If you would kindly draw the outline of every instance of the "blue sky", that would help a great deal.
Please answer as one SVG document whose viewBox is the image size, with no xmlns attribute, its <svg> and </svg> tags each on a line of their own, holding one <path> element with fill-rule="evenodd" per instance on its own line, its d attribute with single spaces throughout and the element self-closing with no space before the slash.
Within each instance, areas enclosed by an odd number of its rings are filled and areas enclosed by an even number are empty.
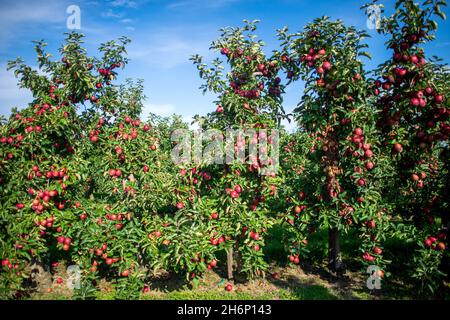
<svg viewBox="0 0 450 320">
<path fill-rule="evenodd" d="M 163 115 L 174 113 L 181 114 L 187 121 L 195 114 L 204 114 L 215 109 L 212 103 L 214 96 L 202 94 L 198 88 L 201 83 L 195 68 L 189 60 L 190 55 L 198 53 L 211 60 L 215 54 L 208 52 L 209 44 L 218 36 L 220 27 L 242 25 L 242 19 L 261 19 L 257 35 L 267 43 L 265 49 L 268 54 L 277 47 L 276 30 L 286 25 L 293 31 L 299 30 L 307 23 L 316 17 L 326 15 L 368 31 L 373 36 L 368 41 L 373 58 L 368 64 L 369 68 L 377 65 L 389 56 L 383 44 L 385 39 L 372 30 L 367 30 L 365 13 L 359 9 L 366 0 L 279 0 L 266 1 L 258 0 L 118 0 L 105 1 L 85 0 L 45 0 L 41 1 L 21 0 L 1 0 L 0 5 L 0 90 L 0 114 L 9 115 L 11 107 L 24 107 L 30 100 L 30 94 L 24 90 L 18 90 L 12 73 L 6 71 L 6 62 L 21 55 L 29 65 L 36 66 L 32 40 L 44 39 L 48 44 L 48 51 L 56 56 L 66 30 L 67 9 L 68 5 L 78 5 L 81 10 L 81 32 L 86 35 L 85 42 L 90 55 L 96 55 L 98 44 L 124 35 L 133 40 L 128 48 L 130 62 L 121 77 L 143 78 L 147 97 L 145 112 L 151 111 Z M 450 22 L 439 22 L 438 40 L 426 47 L 428 55 L 435 54 L 450 62 Z M 288 87 L 284 104 L 286 111 L 291 111 L 301 97 L 302 83 Z M 391 13 L 393 0 L 382 0 L 386 7 L 386 13 Z M 448 7 L 443 10 L 450 17 Z"/>
</svg>

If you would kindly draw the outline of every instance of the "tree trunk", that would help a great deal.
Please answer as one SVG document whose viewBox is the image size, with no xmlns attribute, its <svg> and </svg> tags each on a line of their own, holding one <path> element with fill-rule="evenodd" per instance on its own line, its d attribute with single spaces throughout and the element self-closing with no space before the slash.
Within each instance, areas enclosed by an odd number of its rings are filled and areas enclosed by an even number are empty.
<svg viewBox="0 0 450 320">
<path fill-rule="evenodd" d="M 233 278 L 233 249 L 231 246 L 227 251 L 227 274 L 228 280 L 232 280 Z"/>
<path fill-rule="evenodd" d="M 237 274 L 241 273 L 242 267 L 242 257 L 239 250 L 239 244 L 236 240 L 235 247 L 235 252 L 236 268 L 236 272 Z"/>
<path fill-rule="evenodd" d="M 342 264 L 340 248 L 339 237 L 339 232 L 337 228 L 330 228 L 329 231 L 329 237 L 328 260 L 328 265 L 331 270 L 336 273 L 342 271 Z"/>
</svg>

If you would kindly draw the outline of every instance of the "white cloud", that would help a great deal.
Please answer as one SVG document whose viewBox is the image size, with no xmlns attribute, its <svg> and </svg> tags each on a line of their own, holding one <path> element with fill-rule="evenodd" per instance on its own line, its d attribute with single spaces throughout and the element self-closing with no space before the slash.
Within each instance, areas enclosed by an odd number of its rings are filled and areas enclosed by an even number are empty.
<svg viewBox="0 0 450 320">
<path fill-rule="evenodd" d="M 150 112 L 161 116 L 169 116 L 174 113 L 176 107 L 171 104 L 158 104 L 148 103 L 144 105 L 144 107 L 142 113 L 143 118 L 146 118 Z"/>
<path fill-rule="evenodd" d="M 44 1 L 46 2 L 38 1 L 33 1 L 15 0 L 13 1 L 3 1 L 0 5 L 0 20 L 2 24 L 18 23 L 23 22 L 58 22 L 63 21 L 67 18 L 66 11 L 67 6 L 64 1 L 54 0 Z"/>
<path fill-rule="evenodd" d="M 112 1 L 111 5 L 115 7 L 124 7 L 135 8 L 137 7 L 137 3 L 135 1 L 127 0 L 116 0 Z"/>
<path fill-rule="evenodd" d="M 55 25 L 60 25 L 62 29 L 66 27 L 66 20 L 68 16 L 66 13 L 67 5 L 65 1 L 55 0 L 42 1 L 10 0 L 0 1 L 0 43 L 2 43 L 2 47 L 0 51 L 9 51 L 13 41 L 20 38 L 21 34 L 31 26 L 37 28 L 36 24 L 47 31 Z"/>
<path fill-rule="evenodd" d="M 195 7 L 208 8 L 212 9 L 219 8 L 223 7 L 238 1 L 239 0 L 216 0 L 212 1 L 208 0 L 180 0 L 182 1 L 177 1 L 173 2 L 168 5 L 167 6 L 168 9 L 175 9 L 185 7 Z"/>
<path fill-rule="evenodd" d="M 441 48 L 445 47 L 450 46 L 450 42 L 438 42 L 435 44 L 435 48 Z"/>
<path fill-rule="evenodd" d="M 146 103 L 148 104 L 144 104 L 144 106 L 143 110 L 141 114 L 141 119 L 146 120 L 147 120 L 148 117 L 150 112 L 160 116 L 166 117 L 171 115 L 176 114 L 176 108 L 174 105 L 166 103 L 158 104 L 150 103 Z M 187 123 L 189 125 L 190 129 L 195 130 L 199 128 L 198 123 L 190 124 L 193 120 L 193 115 L 181 115 L 183 122 Z"/>
<path fill-rule="evenodd" d="M 172 39 L 167 39 L 165 43 L 158 41 L 150 41 L 146 43 L 139 44 L 135 43 L 135 45 L 131 44 L 129 51 L 129 57 L 132 59 L 139 60 L 145 63 L 165 68 L 171 68 L 188 61 L 188 59 L 194 48 L 190 46 L 190 44 L 181 40 Z"/>
<path fill-rule="evenodd" d="M 6 70 L 6 65 L 0 65 L 0 114 L 9 115 L 12 107 L 22 108 L 28 105 L 29 102 L 33 99 L 32 94 L 28 90 L 19 88 L 17 85 L 17 80 L 14 76 L 12 72 Z"/>
<path fill-rule="evenodd" d="M 295 121 L 291 119 L 291 122 L 285 119 L 282 119 L 281 123 L 285 128 L 288 132 L 294 132 L 296 130 L 297 126 L 296 122 Z"/>
<path fill-rule="evenodd" d="M 115 13 L 112 9 L 108 9 L 107 11 L 102 13 L 102 16 L 105 17 L 111 18 L 115 18 L 119 19 L 123 17 L 123 14 L 119 13 Z"/>
<path fill-rule="evenodd" d="M 209 52 L 201 49 L 208 48 L 209 44 L 209 40 L 207 41 L 194 40 L 188 41 L 183 39 L 184 37 L 176 31 L 158 31 L 160 32 L 155 32 L 148 37 L 140 39 L 140 42 L 132 42 L 129 47 L 128 52 L 130 58 L 154 67 L 169 69 L 185 63 L 191 64 L 189 60 L 192 54 L 199 53 L 205 55 Z"/>
<path fill-rule="evenodd" d="M 200 127 L 198 123 L 196 122 L 192 124 L 193 120 L 193 116 L 191 115 L 183 115 L 182 118 L 183 122 L 187 123 L 188 124 L 190 129 L 192 130 L 196 130 L 200 129 Z"/>
</svg>

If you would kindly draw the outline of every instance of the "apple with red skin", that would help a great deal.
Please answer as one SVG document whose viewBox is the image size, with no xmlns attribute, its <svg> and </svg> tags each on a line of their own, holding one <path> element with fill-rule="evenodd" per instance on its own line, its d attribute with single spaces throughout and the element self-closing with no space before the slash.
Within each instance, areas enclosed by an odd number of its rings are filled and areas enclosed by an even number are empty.
<svg viewBox="0 0 450 320">
<path fill-rule="evenodd" d="M 365 167 L 367 170 L 372 170 L 374 168 L 374 164 L 371 162 L 366 162 Z"/>
<path fill-rule="evenodd" d="M 325 61 L 322 65 L 322 68 L 326 70 L 330 70 L 332 66 L 330 62 L 329 61 Z"/>
<path fill-rule="evenodd" d="M 446 238 L 446 234 L 444 232 L 440 232 L 438 235 L 438 239 L 443 240 L 447 239 Z"/>
<path fill-rule="evenodd" d="M 363 134 L 363 130 L 360 128 L 355 128 L 354 130 L 354 134 L 360 136 Z"/>
<path fill-rule="evenodd" d="M 229 292 L 232 291 L 233 287 L 231 284 L 227 284 L 225 287 L 225 290 Z"/>
<path fill-rule="evenodd" d="M 376 227 L 376 224 L 374 220 L 372 219 L 368 221 L 367 220 L 366 224 L 368 228 L 373 229 Z"/>
<path fill-rule="evenodd" d="M 373 156 L 373 152 L 369 149 L 370 150 L 365 150 L 365 157 L 370 158 Z"/>
<path fill-rule="evenodd" d="M 184 207 L 184 203 L 180 202 L 179 201 L 176 205 L 176 208 L 179 209 L 183 209 Z"/>
<path fill-rule="evenodd" d="M 437 104 L 442 104 L 444 99 L 443 95 L 435 95 L 434 100 Z"/>
<path fill-rule="evenodd" d="M 382 249 L 381 249 L 378 247 L 374 247 L 374 250 L 373 248 L 374 253 L 378 254 L 382 254 Z"/>
<path fill-rule="evenodd" d="M 251 231 L 250 236 L 253 240 L 258 241 L 260 239 L 260 235 L 259 234 L 255 232 L 252 232 Z"/>
<path fill-rule="evenodd" d="M 411 105 L 416 107 L 420 105 L 420 100 L 418 98 L 414 97 L 412 99 L 411 97 L 410 103 Z"/>
<path fill-rule="evenodd" d="M 223 111 L 223 107 L 219 105 L 216 109 L 217 114 L 218 113 L 222 113 Z"/>
<path fill-rule="evenodd" d="M 372 262 L 375 260 L 375 257 L 374 257 L 366 252 L 366 253 L 363 254 L 363 259 L 367 261 Z"/>
<path fill-rule="evenodd" d="M 393 146 L 393 151 L 396 153 L 401 153 L 403 150 L 403 146 L 399 143 L 395 143 Z"/>
<path fill-rule="evenodd" d="M 219 217 L 218 213 L 214 212 L 216 213 L 212 213 L 211 216 L 212 219 L 218 219 Z"/>
</svg>

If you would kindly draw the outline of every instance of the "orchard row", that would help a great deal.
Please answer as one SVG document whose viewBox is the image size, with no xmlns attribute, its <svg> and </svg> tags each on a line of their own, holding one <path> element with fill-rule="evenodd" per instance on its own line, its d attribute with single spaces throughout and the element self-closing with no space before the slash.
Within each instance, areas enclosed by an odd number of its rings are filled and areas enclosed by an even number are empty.
<svg viewBox="0 0 450 320">
<path fill-rule="evenodd" d="M 199 55 L 191 57 L 205 84 L 200 88 L 217 96 L 212 113 L 194 118 L 202 129 L 282 129 L 279 122 L 287 117 L 281 105 L 286 86 L 301 79 L 305 82 L 305 91 L 293 113 L 299 128 L 294 134 L 281 130 L 280 169 L 273 175 L 261 175 L 267 164 L 256 156 L 247 163 L 236 162 L 225 165 L 173 163 L 169 154 L 178 142 L 171 141 L 172 131 L 189 128 L 179 117 L 163 118 L 153 115 L 145 122 L 140 120 L 144 97 L 142 83 L 129 80 L 120 86 L 114 84 L 120 69 L 126 67 L 125 47 L 130 40 L 123 38 L 100 45 L 100 58 L 87 56 L 82 44 L 82 34 L 70 33 L 60 51 L 63 59 L 54 62 L 45 52 L 45 43 L 37 43 L 38 62 L 44 73 L 37 73 L 19 59 L 9 63 L 19 80 L 19 85 L 30 90 L 35 98 L 27 107 L 16 111 L 0 126 L 0 217 L 1 293 L 7 297 L 21 297 L 30 289 L 28 281 L 35 265 L 48 266 L 52 273 L 60 262 L 79 265 L 83 284 L 76 294 L 87 298 L 101 278 L 114 279 L 118 298 L 134 298 L 150 289 L 145 279 L 154 271 L 163 269 L 185 276 L 188 281 L 196 282 L 209 269 L 225 266 L 230 280 L 236 272 L 250 277 L 263 276 L 269 265 L 264 251 L 272 225 L 282 225 L 285 234 L 286 262 L 301 265 L 310 252 L 308 237 L 319 229 L 329 228 L 329 269 L 338 273 L 343 271 L 339 240 L 341 233 L 356 232 L 360 240 L 358 257 L 362 273 L 370 265 L 378 266 L 377 276 L 389 282 L 390 255 L 385 256 L 384 240 L 395 238 L 411 249 L 399 262 L 424 289 L 438 289 L 448 268 L 449 159 L 450 109 L 449 74 L 444 65 L 426 56 L 422 45 L 433 40 L 437 25 L 433 17 L 444 17 L 441 11 L 444 1 L 426 1 L 420 6 L 408 0 L 397 0 L 398 10 L 382 22 L 379 32 L 387 35 L 392 57 L 374 70 L 365 70 L 366 33 L 325 17 L 314 20 L 297 33 L 289 33 L 287 28 L 278 30 L 280 48 L 267 57 L 263 50 L 264 43 L 253 36 L 258 22 L 247 22 L 243 27 L 222 29 L 220 38 L 211 47 L 223 57 L 207 65 Z M 266 138 L 262 132 L 237 143 L 238 148 Z M 231 70 L 224 75 L 222 64 Z"/>
</svg>

